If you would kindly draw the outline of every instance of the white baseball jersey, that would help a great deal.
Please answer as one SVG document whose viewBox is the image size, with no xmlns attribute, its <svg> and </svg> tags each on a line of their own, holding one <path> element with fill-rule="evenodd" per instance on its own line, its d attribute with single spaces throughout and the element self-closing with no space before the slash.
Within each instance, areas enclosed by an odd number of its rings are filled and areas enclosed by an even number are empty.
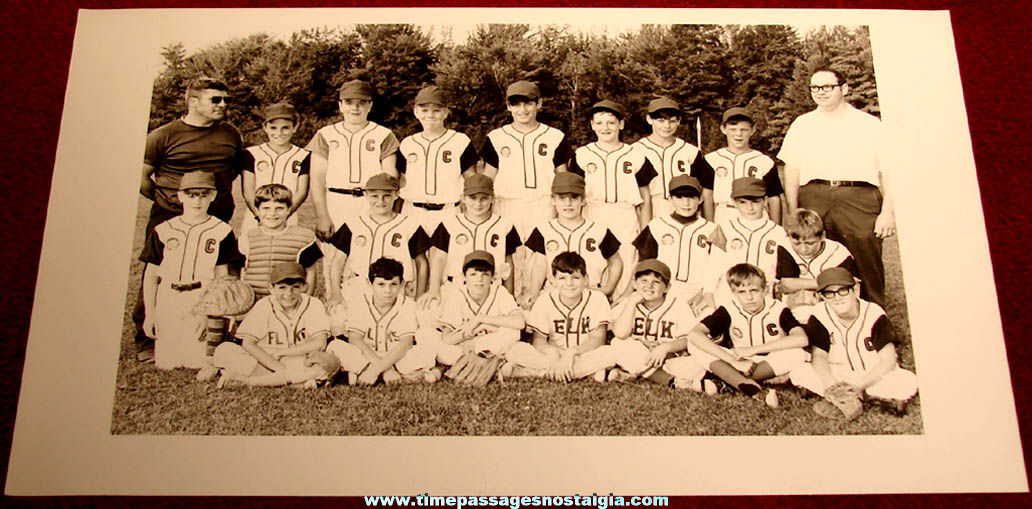
<svg viewBox="0 0 1032 509">
<path fill-rule="evenodd" d="M 793 329 L 801 326 L 789 308 L 780 301 L 768 298 L 763 308 L 755 314 L 749 313 L 742 308 L 735 299 L 730 298 L 715 311 L 700 321 L 708 328 L 710 338 L 730 337 L 733 344 L 724 346 L 746 347 L 764 344 L 783 338 Z"/>
<path fill-rule="evenodd" d="M 467 218 L 461 212 L 446 217 L 434 233 L 430 241 L 431 245 L 447 253 L 447 260 L 444 272 L 444 277 L 450 277 L 454 281 L 461 281 L 463 275 L 462 266 L 465 256 L 475 250 L 488 251 L 494 258 L 496 267 L 495 276 L 500 279 L 507 277 L 511 269 L 503 266 L 506 256 L 512 255 L 521 244 L 519 234 L 508 220 L 498 215 L 493 215 L 483 222 L 475 223 Z"/>
<path fill-rule="evenodd" d="M 283 185 L 296 195 L 298 191 L 298 182 L 300 177 L 310 173 L 310 151 L 293 145 L 285 152 L 279 155 L 266 143 L 249 147 L 245 151 L 243 170 L 251 172 L 255 175 L 255 188 L 270 184 L 279 184 Z"/>
<path fill-rule="evenodd" d="M 158 224 L 147 240 L 139 260 L 159 267 L 157 272 L 162 284 L 183 284 L 213 280 L 215 276 L 215 266 L 233 263 L 239 263 L 240 257 L 235 237 L 229 225 L 212 216 L 202 223 L 194 225 L 187 224 L 180 216 Z"/>
<path fill-rule="evenodd" d="M 444 295 L 441 307 L 442 311 L 438 322 L 457 330 L 464 324 L 477 316 L 488 317 L 509 316 L 513 311 L 517 311 L 518 307 L 513 297 L 504 286 L 494 283 L 491 288 L 483 304 L 478 304 L 469 294 L 465 284 L 458 284 L 450 286 L 450 290 Z"/>
<path fill-rule="evenodd" d="M 391 350 L 398 342 L 406 337 L 414 337 L 417 326 L 416 317 L 417 308 L 414 301 L 400 292 L 393 306 L 383 314 L 374 306 L 371 291 L 367 290 L 363 292 L 355 306 L 349 305 L 349 314 L 347 326 L 349 332 L 360 332 L 365 335 L 364 340 L 369 347 L 376 352 L 382 354 Z"/>
<path fill-rule="evenodd" d="M 620 148 L 608 152 L 599 147 L 596 142 L 576 149 L 568 171 L 582 175 L 585 179 L 585 198 L 587 202 L 608 203 L 624 203 L 635 205 L 643 203 L 639 187 L 645 187 L 655 180 L 656 172 L 644 151 L 639 149 L 634 145 L 623 144 Z"/>
<path fill-rule="evenodd" d="M 331 242 L 336 248 L 348 256 L 347 264 L 352 274 L 367 280 L 369 264 L 385 256 L 401 263 L 404 268 L 403 281 L 411 281 L 415 279 L 414 259 L 425 252 L 429 246 L 429 239 L 418 223 L 408 215 L 400 214 L 385 222 L 379 224 L 365 213 L 345 222 L 334 235 Z"/>
<path fill-rule="evenodd" d="M 354 189 L 362 188 L 370 177 L 382 172 L 380 161 L 396 152 L 399 144 L 394 134 L 388 129 L 370 121 L 365 127 L 354 133 L 347 131 L 342 121 L 322 128 L 314 135 L 306 149 L 327 159 L 326 188 Z"/>
<path fill-rule="evenodd" d="M 550 190 L 556 167 L 567 163 L 570 157 L 570 151 L 564 135 L 561 131 L 542 124 L 529 133 L 520 133 L 510 124 L 494 130 L 489 133 L 480 154 L 485 163 L 499 169 L 495 179 L 496 196 L 507 198 L 533 199 L 550 195 Z"/>
<path fill-rule="evenodd" d="M 589 286 L 598 287 L 601 283 L 601 275 L 607 266 L 607 260 L 619 251 L 620 243 L 612 233 L 601 224 L 584 218 L 582 225 L 572 229 L 563 226 L 558 219 L 552 219 L 532 231 L 525 244 L 531 250 L 545 256 L 550 281 L 554 278 L 550 269 L 552 262 L 557 255 L 563 252 L 574 252 L 580 254 L 586 262 Z"/>
<path fill-rule="evenodd" d="M 790 241 L 784 246 L 779 246 L 776 274 L 777 279 L 788 278 L 800 278 L 815 279 L 825 269 L 836 267 L 843 267 L 850 271 L 854 276 L 858 276 L 858 270 L 854 259 L 846 247 L 838 242 L 825 239 L 815 256 L 808 260 L 799 255 L 791 246 Z"/>
<path fill-rule="evenodd" d="M 564 349 L 578 346 L 589 340 L 590 332 L 600 325 L 604 326 L 610 323 L 611 309 L 606 296 L 598 290 L 584 290 L 578 303 L 570 308 L 561 302 L 558 289 L 554 289 L 539 296 L 527 317 L 527 324 L 530 329 L 546 336 L 551 345 Z"/>
<path fill-rule="evenodd" d="M 767 196 L 776 196 L 784 192 L 773 159 L 759 151 L 753 150 L 743 154 L 736 155 L 725 147 L 716 151 L 706 154 L 705 158 L 712 168 L 712 176 L 708 186 L 703 182 L 704 187 L 712 188 L 714 203 L 731 203 L 731 185 L 734 180 L 739 178 L 750 177 L 762 179 L 765 183 Z"/>
<path fill-rule="evenodd" d="M 699 321 L 683 296 L 668 296 L 658 307 L 650 310 L 643 301 L 639 303 L 634 307 L 631 333 L 628 339 L 633 339 L 641 342 L 650 348 L 662 343 L 669 342 L 689 334 L 693 328 Z"/>
<path fill-rule="evenodd" d="M 406 184 L 400 191 L 400 196 L 407 201 L 417 203 L 453 204 L 461 198 L 463 186 L 462 172 L 476 165 L 479 157 L 468 136 L 449 129 L 442 135 L 432 140 L 427 140 L 421 132 L 407 137 L 401 141 L 396 166 L 398 173 L 406 175 Z"/>
<path fill-rule="evenodd" d="M 671 270 L 671 285 L 685 284 L 691 287 L 710 290 L 718 277 L 717 272 L 720 268 L 717 262 L 722 253 L 712 243 L 710 239 L 716 229 L 716 225 L 699 216 L 695 221 L 686 224 L 671 216 L 654 218 L 639 235 L 634 242 L 640 260 L 655 258 L 666 264 Z"/>
<path fill-rule="evenodd" d="M 789 246 L 787 235 L 781 226 L 766 218 L 755 222 L 752 226 L 740 217 L 735 217 L 722 225 L 722 229 L 725 239 L 725 261 L 724 270 L 738 263 L 748 263 L 756 266 L 763 270 L 769 283 L 775 280 L 779 246 Z"/>
<path fill-rule="evenodd" d="M 682 139 L 676 138 L 671 146 L 661 147 L 647 137 L 643 137 L 634 143 L 635 147 L 645 154 L 659 177 L 651 181 L 649 187 L 651 196 L 659 196 L 665 199 L 670 199 L 669 190 L 669 182 L 673 177 L 687 174 L 694 175 L 700 171 L 702 167 L 708 168 L 706 161 L 701 155 L 698 148 Z"/>
<path fill-rule="evenodd" d="M 897 342 L 897 336 L 891 323 L 881 307 L 871 302 L 860 300 L 858 317 L 850 324 L 843 323 L 825 302 L 812 306 L 810 318 L 805 327 L 811 346 L 829 352 L 829 363 L 847 366 L 854 371 L 867 371 L 879 363 L 878 353 L 886 344 Z"/>
<path fill-rule="evenodd" d="M 268 296 L 259 300 L 247 314 L 236 330 L 236 337 L 253 340 L 266 352 L 290 348 L 320 334 L 329 335 L 329 318 L 322 303 L 319 299 L 306 295 L 301 295 L 300 301 L 294 312 L 286 312 L 273 296 Z"/>
</svg>

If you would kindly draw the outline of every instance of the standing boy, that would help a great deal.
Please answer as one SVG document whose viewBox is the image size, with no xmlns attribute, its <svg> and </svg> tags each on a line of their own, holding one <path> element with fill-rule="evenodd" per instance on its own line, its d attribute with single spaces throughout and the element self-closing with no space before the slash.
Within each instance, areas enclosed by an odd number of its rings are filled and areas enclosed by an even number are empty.
<svg viewBox="0 0 1032 509">
<path fill-rule="evenodd" d="M 443 92 L 436 86 L 429 86 L 420 90 L 414 101 L 414 113 L 423 130 L 402 140 L 397 159 L 397 170 L 405 182 L 400 191 L 400 196 L 405 200 L 402 212 L 414 218 L 428 234 L 432 234 L 445 216 L 454 212 L 461 195 L 463 177 L 475 173 L 479 156 L 467 135 L 445 128 L 444 123 L 450 111 L 446 105 Z"/>
<path fill-rule="evenodd" d="M 269 294 L 269 276 L 274 266 L 283 262 L 297 262 L 308 269 L 323 256 L 313 231 L 298 225 L 288 225 L 292 195 L 288 188 L 280 184 L 267 184 L 258 188 L 254 195 L 253 204 L 257 210 L 258 226 L 242 234 L 239 243 L 239 250 L 245 258 L 245 263 L 241 278 L 250 284 L 258 299 Z M 311 295 L 314 290 L 314 270 L 306 272 L 306 293 Z"/>
<path fill-rule="evenodd" d="M 196 316 L 192 311 L 204 285 L 215 279 L 229 275 L 229 264 L 239 264 L 239 254 L 235 237 L 229 225 L 208 214 L 208 210 L 216 195 L 215 178 L 211 172 L 197 171 L 183 175 L 179 182 L 178 200 L 182 205 L 182 214 L 157 225 L 146 240 L 140 259 L 145 265 L 143 276 L 143 295 L 144 309 L 143 332 L 149 337 L 155 339 L 155 362 L 159 369 L 170 369 L 180 367 L 199 369 L 206 366 L 207 343 L 201 341 L 205 319 Z"/>
<path fill-rule="evenodd" d="M 298 225 L 297 211 L 308 196 L 309 186 L 311 153 L 307 150 L 293 145 L 291 141 L 298 121 L 297 111 L 291 104 L 277 103 L 266 108 L 263 129 L 267 137 L 268 142 L 246 148 L 242 170 L 242 196 L 251 213 L 244 216 L 241 228 L 241 236 L 259 223 L 259 213 L 255 198 L 256 189 L 269 184 L 281 184 L 289 190 L 293 199 L 288 205 L 287 216 L 287 225 Z"/>
<path fill-rule="evenodd" d="M 669 216 L 674 211 L 669 192 L 669 183 L 675 176 L 708 174 L 712 173 L 712 169 L 697 147 L 676 136 L 682 117 L 682 112 L 675 101 L 667 97 L 659 97 L 649 102 L 646 119 L 652 130 L 651 134 L 635 142 L 635 147 L 640 149 L 650 161 L 658 176 L 649 185 L 653 218 Z"/>
<path fill-rule="evenodd" d="M 765 187 L 765 207 L 771 219 L 777 224 L 781 224 L 781 204 L 780 195 L 784 192 L 774 160 L 768 156 L 751 148 L 750 139 L 755 132 L 752 117 L 745 108 L 733 107 L 724 112 L 720 129 L 727 139 L 727 146 L 709 153 L 705 157 L 711 168 L 700 179 L 706 189 L 704 193 L 704 213 L 708 219 L 721 224 L 734 217 L 737 212 L 731 193 L 731 185 L 734 180 L 746 177 L 763 179 Z"/>
<path fill-rule="evenodd" d="M 564 382 L 591 376 L 597 381 L 604 381 L 606 372 L 615 363 L 612 347 L 605 344 L 607 328 L 610 318 L 609 302 L 601 292 L 589 289 L 584 258 L 576 253 L 565 252 L 555 257 L 551 265 L 556 287 L 540 296 L 527 317 L 527 324 L 533 335 L 532 343 L 519 342 L 513 345 L 506 354 L 507 363 L 500 371 L 501 376 L 537 376 Z"/>
</svg>

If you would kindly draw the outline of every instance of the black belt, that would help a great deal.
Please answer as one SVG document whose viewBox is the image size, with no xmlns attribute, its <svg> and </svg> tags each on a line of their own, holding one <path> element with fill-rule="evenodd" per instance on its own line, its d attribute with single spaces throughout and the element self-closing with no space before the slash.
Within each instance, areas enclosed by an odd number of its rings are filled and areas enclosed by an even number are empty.
<svg viewBox="0 0 1032 509">
<path fill-rule="evenodd" d="M 358 188 L 352 189 L 348 189 L 329 187 L 327 190 L 335 193 L 349 195 L 357 197 L 362 197 L 364 194 L 364 189 Z"/>
<path fill-rule="evenodd" d="M 853 181 L 835 180 L 811 179 L 808 183 L 828 185 L 834 187 L 878 187 L 866 181 Z"/>
<path fill-rule="evenodd" d="M 425 209 L 431 211 L 439 211 L 444 209 L 448 204 L 431 203 L 417 202 L 412 202 L 411 205 Z M 455 203 L 456 207 L 459 203 Z"/>
<path fill-rule="evenodd" d="M 196 289 L 201 288 L 202 284 L 199 280 L 191 283 L 185 283 L 181 284 L 177 283 L 173 283 L 170 285 L 173 290 L 181 292 L 191 291 Z"/>
</svg>

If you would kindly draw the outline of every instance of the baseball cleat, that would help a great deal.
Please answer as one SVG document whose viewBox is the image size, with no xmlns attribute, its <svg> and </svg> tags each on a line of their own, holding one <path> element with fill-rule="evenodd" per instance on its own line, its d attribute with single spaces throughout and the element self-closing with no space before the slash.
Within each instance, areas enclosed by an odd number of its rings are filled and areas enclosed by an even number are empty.
<svg viewBox="0 0 1032 509">
<path fill-rule="evenodd" d="M 703 390 L 707 395 L 714 396 L 718 394 L 718 389 L 717 385 L 713 380 L 707 379 L 703 379 L 702 383 L 703 387 Z"/>
<path fill-rule="evenodd" d="M 764 400 L 767 406 L 773 408 L 777 408 L 779 405 L 779 401 L 777 393 L 774 389 L 769 389 Z"/>
<path fill-rule="evenodd" d="M 442 375 L 440 369 L 433 367 L 435 368 L 430 368 L 423 372 L 422 378 L 425 383 L 430 384 L 435 383 L 441 379 Z"/>
<path fill-rule="evenodd" d="M 701 393 L 703 392 L 703 381 L 701 380 L 683 377 L 678 377 L 674 379 L 673 384 L 676 389 L 686 389 L 694 392 Z M 714 390 L 716 389 L 714 384 Z"/>
<path fill-rule="evenodd" d="M 608 373 L 606 377 L 606 382 L 629 382 L 633 381 L 638 377 L 620 368 L 612 368 Z"/>
</svg>

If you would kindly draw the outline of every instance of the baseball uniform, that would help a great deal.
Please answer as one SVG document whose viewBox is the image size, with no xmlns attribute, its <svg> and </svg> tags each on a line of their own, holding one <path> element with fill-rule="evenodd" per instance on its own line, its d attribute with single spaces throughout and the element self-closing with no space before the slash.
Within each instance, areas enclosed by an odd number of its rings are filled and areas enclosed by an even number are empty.
<svg viewBox="0 0 1032 509">
<path fill-rule="evenodd" d="M 430 242 L 432 246 L 447 253 L 447 260 L 443 276 L 450 281 L 461 281 L 463 276 L 462 263 L 465 256 L 476 249 L 489 252 L 497 262 L 495 273 L 496 279 L 503 280 L 511 273 L 512 268 L 504 261 L 507 256 L 513 255 L 521 244 L 519 234 L 510 221 L 496 214 L 481 223 L 475 223 L 467 218 L 463 213 L 459 212 L 445 217 L 434 233 Z"/>
<path fill-rule="evenodd" d="M 719 276 L 718 258 L 723 255 L 719 248 L 712 245 L 711 238 L 716 229 L 715 224 L 699 216 L 693 221 L 683 224 L 678 216 L 669 215 L 653 219 L 633 242 L 638 252 L 638 258 L 642 260 L 656 258 L 671 268 L 670 294 L 679 293 L 687 297 L 692 297 L 700 291 L 711 292 Z"/>
<path fill-rule="evenodd" d="M 705 155 L 706 160 L 711 168 L 699 174 L 706 176 L 705 180 L 699 177 L 705 188 L 713 189 L 714 213 L 714 222 L 721 224 L 738 216 L 734 201 L 731 197 L 731 184 L 736 179 L 746 177 L 760 178 L 764 181 L 767 197 L 778 196 L 784 192 L 774 160 L 761 152 L 754 150 L 741 154 L 735 154 L 725 147 Z"/>
<path fill-rule="evenodd" d="M 829 368 L 836 380 L 856 383 L 880 362 L 879 351 L 887 345 L 898 341 L 894 328 L 880 305 L 860 299 L 858 317 L 849 325 L 838 318 L 826 302 L 812 307 L 809 320 L 805 327 L 811 348 L 819 349 L 828 353 Z M 915 374 L 897 365 L 865 390 L 869 395 L 884 399 L 907 400 L 917 393 L 917 379 Z M 825 386 L 809 362 L 792 371 L 791 382 L 796 386 L 805 388 L 823 397 Z"/>
<path fill-rule="evenodd" d="M 299 305 L 291 312 L 284 310 L 275 297 L 269 296 L 260 299 L 242 320 L 236 331 L 236 337 L 242 340 L 254 340 L 262 350 L 268 353 L 293 347 L 309 339 L 323 335 L 329 337 L 329 320 L 323 304 L 319 299 L 306 295 L 301 295 Z M 235 342 L 223 342 L 215 349 L 214 365 L 242 375 L 253 375 L 260 363 Z M 305 355 L 283 357 L 278 359 L 285 364 L 288 370 L 300 371 L 304 369 Z"/>
<path fill-rule="evenodd" d="M 417 306 L 413 300 L 399 293 L 393 306 L 383 313 L 374 306 L 371 291 L 364 291 L 356 299 L 356 305 L 350 307 L 347 329 L 349 337 L 357 332 L 363 334 L 363 340 L 376 354 L 383 356 L 396 347 L 400 341 L 408 337 L 415 338 L 417 328 L 416 319 Z M 360 374 L 370 362 L 358 347 L 336 338 L 327 347 L 327 351 L 340 359 L 341 370 Z M 400 374 L 408 374 L 433 367 L 435 354 L 431 348 L 417 346 L 410 348 L 394 367 Z"/>
<path fill-rule="evenodd" d="M 269 294 L 269 277 L 273 266 L 282 262 L 297 262 L 309 269 L 323 256 L 313 231 L 293 224 L 278 232 L 270 232 L 260 227 L 251 229 L 242 235 L 239 241 L 239 250 L 245 258 L 245 266 L 240 278 L 250 284 L 258 299 Z"/>
<path fill-rule="evenodd" d="M 310 167 L 311 151 L 292 145 L 285 153 L 278 154 L 266 143 L 258 145 L 248 147 L 243 154 L 242 170 L 254 174 L 255 178 L 255 190 L 267 184 L 281 184 L 288 188 L 294 197 L 298 196 L 300 176 L 310 175 Z M 257 225 L 257 220 L 250 214 L 245 214 L 241 226 L 242 235 Z M 287 223 L 291 225 L 298 224 L 298 214 L 294 213 L 288 218 Z"/>
<path fill-rule="evenodd" d="M 559 290 L 554 289 L 539 296 L 527 317 L 527 326 L 532 331 L 547 336 L 549 344 L 561 350 L 579 346 L 583 342 L 588 342 L 591 331 L 600 326 L 605 327 L 610 323 L 611 312 L 607 298 L 600 291 L 585 289 L 582 293 L 579 302 L 570 308 L 561 302 Z M 581 378 L 615 366 L 614 353 L 609 345 L 604 345 L 576 356 L 573 366 L 574 378 Z M 549 357 L 534 348 L 530 343 L 521 342 L 513 345 L 506 354 L 507 360 L 538 374 L 543 375 L 550 365 Z"/>
<path fill-rule="evenodd" d="M 805 259 L 792 248 L 790 241 L 783 246 L 778 247 L 776 274 L 778 280 L 785 278 L 795 278 L 816 279 L 817 275 L 826 269 L 834 267 L 842 267 L 857 277 L 858 271 L 854 259 L 845 246 L 837 242 L 825 239 L 815 255 L 809 259 Z M 785 294 L 783 299 L 790 308 L 805 304 L 810 305 L 817 303 L 817 297 L 816 290 L 801 290 L 789 294 Z"/>
<path fill-rule="evenodd" d="M 448 129 L 441 136 L 429 141 L 422 132 L 407 137 L 401 141 L 396 166 L 399 175 L 404 174 L 407 182 L 400 190 L 400 197 L 405 200 L 402 212 L 415 218 L 428 233 L 432 233 L 444 217 L 455 210 L 463 189 L 463 172 L 476 166 L 479 156 L 467 135 Z"/>
<path fill-rule="evenodd" d="M 748 263 L 756 266 L 763 270 L 768 282 L 774 282 L 778 260 L 778 247 L 789 246 L 787 234 L 781 226 L 766 218 L 750 221 L 739 216 L 732 219 L 720 226 L 725 240 L 723 263 L 723 271 L 738 263 Z"/>
<path fill-rule="evenodd" d="M 545 257 L 546 265 L 550 267 L 555 257 L 560 253 L 569 251 L 580 254 L 586 262 L 588 283 L 591 288 L 598 288 L 602 281 L 601 275 L 607 266 L 607 260 L 619 251 L 620 243 L 610 230 L 597 222 L 586 218 L 578 227 L 571 229 L 563 226 L 558 219 L 552 219 L 534 229 L 530 234 L 525 245 L 532 251 Z M 554 277 L 549 269 L 547 277 L 549 283 L 553 282 Z"/>
<path fill-rule="evenodd" d="M 456 331 L 476 316 L 493 317 L 507 316 L 519 310 L 515 300 L 505 287 L 495 281 L 482 304 L 471 297 L 465 284 L 450 285 L 444 293 L 439 324 Z M 481 334 L 472 339 L 475 352 L 490 352 L 496 355 L 502 355 L 520 339 L 520 331 L 515 329 L 500 328 L 494 332 Z M 422 331 L 417 337 L 417 344 L 426 344 L 434 349 L 437 360 L 443 364 L 452 365 L 460 358 L 464 350 L 458 345 L 447 345 L 441 341 L 442 332 L 434 330 L 423 336 Z"/>
<path fill-rule="evenodd" d="M 667 147 L 661 147 L 646 136 L 633 143 L 635 147 L 645 154 L 658 176 L 650 182 L 649 188 L 652 199 L 653 218 L 667 216 L 675 211 L 670 200 L 669 187 L 670 180 L 675 176 L 687 174 L 694 176 L 705 173 L 712 172 L 712 168 L 696 146 L 676 137 L 674 143 Z"/>
<path fill-rule="evenodd" d="M 205 318 L 197 316 L 191 311 L 201 293 L 201 288 L 214 279 L 216 266 L 238 264 L 240 258 L 235 237 L 229 225 L 212 216 L 200 224 L 190 225 L 178 217 L 157 225 L 146 241 L 139 260 L 156 267 L 159 280 L 155 304 L 155 326 L 157 330 L 155 345 L 155 363 L 159 369 L 170 369 L 178 367 L 201 368 L 205 363 L 206 343 L 201 340 Z"/>
<path fill-rule="evenodd" d="M 709 331 L 710 339 L 724 338 L 719 347 L 729 351 L 732 346 L 737 348 L 756 346 L 782 339 L 790 332 L 801 325 L 789 309 L 782 302 L 772 299 L 767 299 L 763 308 L 755 313 L 750 313 L 745 310 L 733 298 L 726 301 L 712 313 L 700 321 Z M 807 353 L 801 348 L 789 348 L 768 353 L 750 356 L 746 358 L 756 363 L 767 362 L 777 377 L 789 373 L 807 360 Z M 699 365 L 707 369 L 717 358 L 703 351 L 689 341 L 688 350 Z"/>
<path fill-rule="evenodd" d="M 382 257 L 392 258 L 400 262 L 404 268 L 403 282 L 413 281 L 416 276 L 414 259 L 425 252 L 429 247 L 429 239 L 418 223 L 412 218 L 403 214 L 398 214 L 393 218 L 380 224 L 370 216 L 364 214 L 353 218 L 341 225 L 331 240 L 332 245 L 349 257 L 347 263 L 342 283 L 354 277 L 367 281 L 369 264 Z"/>
<path fill-rule="evenodd" d="M 327 160 L 326 180 L 327 192 L 327 210 L 334 224 L 337 228 L 350 216 L 361 214 L 368 210 L 368 202 L 362 198 L 362 189 L 367 180 L 374 175 L 382 172 L 381 161 L 398 151 L 399 141 L 389 129 L 369 121 L 366 126 L 355 132 L 348 132 L 342 121 L 319 129 L 306 148 L 314 154 Z"/>
<path fill-rule="evenodd" d="M 663 302 L 654 309 L 649 309 L 645 302 L 638 303 L 633 309 L 632 328 L 629 336 L 625 338 L 614 338 L 611 343 L 615 356 L 617 365 L 630 373 L 644 377 L 650 376 L 656 370 L 646 365 L 651 350 L 657 346 L 687 336 L 698 321 L 687 301 L 684 297 L 667 295 Z M 667 357 L 661 368 L 676 378 L 700 379 L 705 374 L 705 370 L 686 355 L 675 355 Z"/>
</svg>

